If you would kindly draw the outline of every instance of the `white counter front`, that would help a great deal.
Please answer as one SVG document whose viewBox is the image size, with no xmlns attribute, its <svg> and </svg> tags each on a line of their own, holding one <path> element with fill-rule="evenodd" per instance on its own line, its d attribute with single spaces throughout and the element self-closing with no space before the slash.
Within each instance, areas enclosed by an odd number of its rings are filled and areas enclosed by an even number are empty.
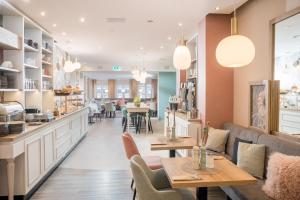
<svg viewBox="0 0 300 200">
<path fill-rule="evenodd" d="M 194 138 L 195 140 L 197 137 L 197 130 L 201 131 L 200 130 L 201 126 L 200 121 L 200 119 L 189 119 L 186 114 L 175 112 L 175 128 L 176 136 L 190 136 Z M 169 113 L 165 112 L 164 125 L 164 133 L 166 136 L 166 128 L 168 125 L 168 114 Z M 172 127 L 174 123 L 174 114 L 172 111 L 169 115 L 169 126 Z M 176 150 L 181 156 L 186 157 L 188 154 L 188 150 Z"/>
<path fill-rule="evenodd" d="M 67 115 L 60 117 L 53 121 L 36 127 L 29 127 L 21 134 L 5 136 L 0 138 L 0 196 L 8 196 L 9 200 L 13 200 L 13 196 L 16 195 L 26 197 L 41 180 L 68 155 L 68 154 L 79 142 L 87 132 L 88 126 L 88 108 L 82 108 Z"/>
</svg>

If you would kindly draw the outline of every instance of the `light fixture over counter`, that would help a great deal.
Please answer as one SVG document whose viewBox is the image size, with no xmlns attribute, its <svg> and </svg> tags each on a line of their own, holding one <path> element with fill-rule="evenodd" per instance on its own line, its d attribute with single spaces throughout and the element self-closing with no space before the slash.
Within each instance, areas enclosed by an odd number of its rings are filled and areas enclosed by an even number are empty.
<svg viewBox="0 0 300 200">
<path fill-rule="evenodd" d="M 238 34 L 237 25 L 236 10 L 234 10 L 234 16 L 231 20 L 231 36 L 229 36 L 223 39 L 218 45 L 216 49 L 216 58 L 219 64 L 223 66 L 224 67 L 229 67 L 233 68 L 246 66 L 247 65 L 251 63 L 255 56 L 255 47 L 253 43 L 248 37 L 241 35 Z"/>
<path fill-rule="evenodd" d="M 184 37 L 183 34 L 179 44 L 176 48 L 173 55 L 173 64 L 175 68 L 181 70 L 185 70 L 189 68 L 191 64 L 191 55 L 189 50 L 186 45 L 186 40 L 185 42 Z"/>
</svg>

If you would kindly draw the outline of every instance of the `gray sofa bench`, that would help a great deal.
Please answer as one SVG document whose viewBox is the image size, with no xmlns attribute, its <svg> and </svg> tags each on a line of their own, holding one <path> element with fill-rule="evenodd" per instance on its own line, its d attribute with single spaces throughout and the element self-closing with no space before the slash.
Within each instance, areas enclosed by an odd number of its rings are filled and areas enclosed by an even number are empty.
<svg viewBox="0 0 300 200">
<path fill-rule="evenodd" d="M 240 126 L 230 123 L 225 123 L 223 128 L 229 131 L 229 136 L 226 144 L 226 148 L 225 152 L 227 157 L 231 158 L 233 154 L 233 150 L 235 138 L 239 138 L 245 140 L 251 141 L 256 144 L 264 144 L 266 147 L 266 154 L 265 165 L 264 176 L 266 176 L 266 172 L 268 160 L 270 155 L 274 152 L 278 152 L 289 155 L 293 155 L 300 156 L 300 143 L 295 142 L 276 136 L 265 134 L 261 132 L 251 129 Z M 262 189 L 262 184 L 263 186 L 265 180 L 258 180 L 258 182 L 254 185 L 237 186 L 225 187 L 220 187 L 227 195 L 230 199 L 235 200 L 268 200 L 272 199 L 266 195 Z"/>
</svg>

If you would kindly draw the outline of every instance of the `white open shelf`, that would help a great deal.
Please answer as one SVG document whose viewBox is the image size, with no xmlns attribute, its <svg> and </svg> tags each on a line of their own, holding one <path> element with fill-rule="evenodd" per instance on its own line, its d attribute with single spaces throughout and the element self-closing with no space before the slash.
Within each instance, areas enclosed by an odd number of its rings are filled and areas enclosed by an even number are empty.
<svg viewBox="0 0 300 200">
<path fill-rule="evenodd" d="M 47 65 L 52 65 L 52 63 L 48 62 L 43 60 L 42 63 L 42 64 Z"/>
<path fill-rule="evenodd" d="M 48 49 L 42 48 L 42 52 L 48 54 L 52 54 L 53 52 L 52 51 Z"/>
<path fill-rule="evenodd" d="M 20 70 L 13 68 L 1 67 L 0 65 L 0 71 L 4 71 L 13 72 L 20 72 Z"/>
<path fill-rule="evenodd" d="M 32 65 L 28 64 L 25 63 L 24 66 L 25 68 L 30 69 L 39 69 L 39 67 L 37 66 Z"/>
<path fill-rule="evenodd" d="M 42 75 L 43 79 L 44 78 L 52 79 L 52 76 L 48 75 Z"/>
<path fill-rule="evenodd" d="M 0 88 L 0 92 L 14 92 L 21 91 L 19 89 L 11 88 L 13 89 Z"/>
<path fill-rule="evenodd" d="M 30 46 L 25 43 L 24 42 L 24 46 L 25 52 L 39 52 L 39 50 L 34 48 Z"/>
<path fill-rule="evenodd" d="M 38 91 L 38 89 L 24 89 L 25 92 L 34 92 Z"/>
<path fill-rule="evenodd" d="M 16 50 L 20 49 L 20 40 L 19 36 L 6 29 L 2 27 L 0 27 L 0 47 L 1 49 L 10 50 Z"/>
</svg>

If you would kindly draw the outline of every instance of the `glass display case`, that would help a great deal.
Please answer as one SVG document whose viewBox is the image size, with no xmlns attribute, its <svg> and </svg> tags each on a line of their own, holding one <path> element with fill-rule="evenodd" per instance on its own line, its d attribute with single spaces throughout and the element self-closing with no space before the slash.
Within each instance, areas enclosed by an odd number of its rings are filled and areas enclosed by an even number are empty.
<svg viewBox="0 0 300 200">
<path fill-rule="evenodd" d="M 58 112 L 57 115 L 60 114 L 66 114 L 74 111 L 80 108 L 84 107 L 85 103 L 84 97 L 84 93 L 83 92 L 79 94 L 75 94 L 57 95 L 55 97 L 55 112 Z"/>
</svg>

